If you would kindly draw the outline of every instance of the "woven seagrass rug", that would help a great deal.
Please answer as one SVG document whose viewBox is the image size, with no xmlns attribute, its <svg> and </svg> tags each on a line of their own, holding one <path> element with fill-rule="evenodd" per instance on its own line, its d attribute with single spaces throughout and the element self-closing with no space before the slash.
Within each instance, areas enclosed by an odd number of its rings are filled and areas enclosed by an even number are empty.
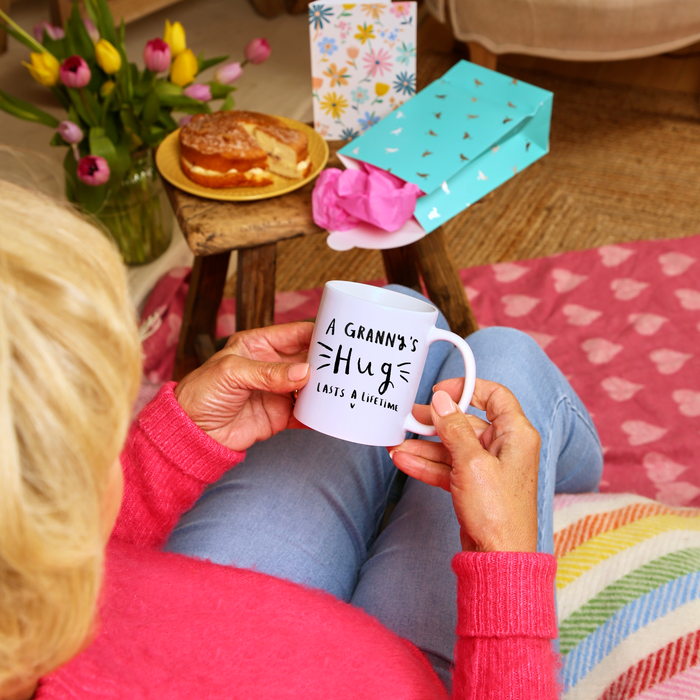
<svg viewBox="0 0 700 700">
<path fill-rule="evenodd" d="M 700 111 L 696 96 L 659 90 L 590 82 L 519 69 L 509 70 L 507 65 L 503 72 L 554 92 L 551 153 L 446 224 L 444 232 L 458 268 L 524 259 L 630 241 L 682 237 L 700 232 L 700 156 Z M 287 241 L 278 245 L 277 290 L 288 291 L 317 287 L 329 279 L 366 280 L 384 276 L 380 252 L 361 250 L 339 253 L 328 248 L 322 235 Z M 419 87 L 442 75 L 459 57 L 453 53 L 423 52 L 419 65 Z M 235 283 L 232 279 L 227 287 L 227 295 L 234 295 Z"/>
</svg>

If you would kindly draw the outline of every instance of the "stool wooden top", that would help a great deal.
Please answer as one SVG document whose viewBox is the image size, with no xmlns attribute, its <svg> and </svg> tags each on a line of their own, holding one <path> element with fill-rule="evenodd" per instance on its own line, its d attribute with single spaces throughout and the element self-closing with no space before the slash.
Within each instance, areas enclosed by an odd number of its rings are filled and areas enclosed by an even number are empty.
<svg viewBox="0 0 700 700">
<path fill-rule="evenodd" d="M 325 232 L 313 222 L 311 200 L 315 180 L 297 190 L 279 197 L 249 202 L 227 202 L 202 198 L 185 192 L 164 181 L 165 188 L 181 228 L 190 248 L 196 256 L 204 256 L 267 244 L 294 237 Z M 345 142 L 329 142 L 330 155 L 327 167 L 340 167 L 340 162 L 336 154 Z"/>
</svg>

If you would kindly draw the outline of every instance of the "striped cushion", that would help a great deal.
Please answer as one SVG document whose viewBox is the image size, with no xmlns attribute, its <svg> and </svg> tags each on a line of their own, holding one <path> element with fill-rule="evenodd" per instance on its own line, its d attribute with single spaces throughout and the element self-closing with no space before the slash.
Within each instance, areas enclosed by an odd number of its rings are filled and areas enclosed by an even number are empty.
<svg viewBox="0 0 700 700">
<path fill-rule="evenodd" d="M 560 648 L 563 658 L 564 700 L 698 700 L 700 696 L 700 509 L 672 508 L 636 495 L 622 494 L 588 494 L 575 496 L 565 495 L 555 497 L 555 553 L 558 559 L 557 592 L 560 627 Z"/>
</svg>

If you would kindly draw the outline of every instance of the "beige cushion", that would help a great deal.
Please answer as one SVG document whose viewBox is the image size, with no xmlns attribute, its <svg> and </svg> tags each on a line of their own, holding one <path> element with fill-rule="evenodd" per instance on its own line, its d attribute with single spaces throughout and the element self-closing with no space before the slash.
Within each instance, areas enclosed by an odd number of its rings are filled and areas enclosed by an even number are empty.
<svg viewBox="0 0 700 700">
<path fill-rule="evenodd" d="M 445 22 L 448 6 L 455 36 L 459 40 L 477 42 L 496 54 L 511 53 L 535 55 L 568 60 L 613 60 L 653 55 L 681 48 L 700 40 L 700 0 L 426 0 L 430 11 L 440 22 Z"/>
</svg>

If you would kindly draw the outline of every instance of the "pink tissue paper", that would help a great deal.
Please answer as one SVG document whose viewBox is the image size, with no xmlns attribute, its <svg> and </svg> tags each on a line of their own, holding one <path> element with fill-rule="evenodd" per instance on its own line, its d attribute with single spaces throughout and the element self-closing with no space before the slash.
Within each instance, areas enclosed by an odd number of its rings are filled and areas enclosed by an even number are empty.
<svg viewBox="0 0 700 700">
<path fill-rule="evenodd" d="M 366 163 L 360 163 L 361 169 L 355 170 L 351 169 L 343 170 L 332 168 L 324 170 L 318 178 L 312 197 L 313 219 L 318 226 L 330 231 L 346 231 L 354 228 L 363 222 L 369 223 L 387 232 L 396 232 L 413 216 L 417 198 L 424 193 L 414 184 L 405 182 L 397 177 Z"/>
</svg>

